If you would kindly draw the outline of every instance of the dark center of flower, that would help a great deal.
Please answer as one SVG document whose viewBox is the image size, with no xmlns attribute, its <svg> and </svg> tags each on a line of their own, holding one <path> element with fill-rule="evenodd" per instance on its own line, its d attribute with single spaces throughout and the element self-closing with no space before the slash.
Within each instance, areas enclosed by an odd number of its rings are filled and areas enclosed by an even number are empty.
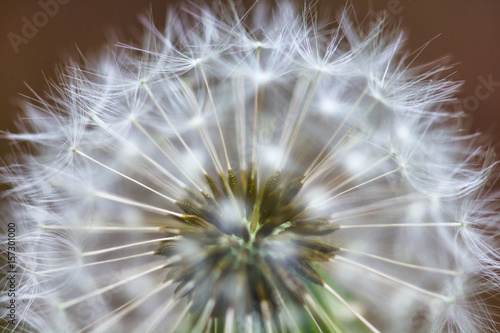
<svg viewBox="0 0 500 333">
<path fill-rule="evenodd" d="M 303 177 L 294 178 L 276 171 L 261 185 L 256 182 L 257 176 L 255 171 L 241 172 L 239 180 L 230 169 L 228 177 L 220 176 L 218 183 L 206 174 L 205 179 L 212 194 L 191 192 L 187 194 L 185 200 L 175 203 L 185 214 L 179 221 L 179 237 L 163 242 L 155 253 L 173 259 L 167 277 L 178 283 L 175 293 L 176 298 L 187 297 L 191 304 L 191 310 L 201 316 L 209 306 L 212 317 L 220 318 L 230 310 L 244 315 L 257 314 L 262 321 L 273 318 L 285 304 L 300 307 L 305 303 L 304 297 L 309 294 L 307 288 L 310 283 L 322 285 L 322 280 L 315 268 L 319 263 L 332 259 L 338 248 L 322 241 L 321 237 L 336 231 L 338 227 L 325 219 L 318 218 L 310 219 L 298 195 L 303 185 Z"/>
</svg>

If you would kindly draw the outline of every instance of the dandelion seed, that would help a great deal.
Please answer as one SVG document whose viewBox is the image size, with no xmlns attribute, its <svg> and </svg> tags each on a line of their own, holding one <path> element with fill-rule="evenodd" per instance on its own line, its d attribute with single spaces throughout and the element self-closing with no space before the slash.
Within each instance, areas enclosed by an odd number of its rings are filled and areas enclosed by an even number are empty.
<svg viewBox="0 0 500 333">
<path fill-rule="evenodd" d="M 458 85 L 438 76 L 448 68 L 437 63 L 415 68 L 401 50 L 404 39 L 382 16 L 375 19 L 368 32 L 350 23 L 347 10 L 335 24 L 322 24 L 311 7 L 299 14 L 285 1 L 271 10 L 264 1 L 245 13 L 232 5 L 217 12 L 198 7 L 178 16 L 169 14 L 164 34 L 150 25 L 143 47 L 119 46 L 96 67 L 71 65 L 53 94 L 26 105 L 27 120 L 34 133 L 2 134 L 6 139 L 30 142 L 37 151 L 3 169 L 3 181 L 12 184 L 9 220 L 19 227 L 16 254 L 19 266 L 18 321 L 5 327 L 9 331 L 32 332 L 473 332 L 494 331 L 494 318 L 480 294 L 498 292 L 499 255 L 492 235 L 498 234 L 497 196 L 485 187 L 496 165 L 490 152 L 474 147 L 474 136 L 461 136 L 458 117 L 445 109 Z M 3 305 L 10 301 L 5 288 L 0 299 Z"/>
</svg>

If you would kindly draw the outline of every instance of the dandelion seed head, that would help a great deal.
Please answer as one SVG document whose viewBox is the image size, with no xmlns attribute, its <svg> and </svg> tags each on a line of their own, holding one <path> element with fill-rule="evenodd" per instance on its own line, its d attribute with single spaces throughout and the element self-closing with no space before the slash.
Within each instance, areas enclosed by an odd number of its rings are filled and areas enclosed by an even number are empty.
<svg viewBox="0 0 500 333">
<path fill-rule="evenodd" d="M 413 59 L 404 51 L 404 35 L 392 27 L 388 17 L 375 17 L 369 28 L 353 24 L 346 9 L 334 23 L 320 21 L 313 7 L 298 12 L 286 1 L 273 7 L 262 1 L 248 12 L 232 6 L 212 10 L 192 5 L 183 12 L 169 11 L 165 32 L 161 32 L 144 18 L 147 33 L 141 46 L 118 45 L 95 66 L 70 64 L 53 92 L 44 99 L 38 97 L 25 107 L 27 118 L 19 133 L 1 134 L 14 142 L 29 142 L 34 149 L 1 170 L 4 181 L 12 185 L 7 219 L 19 227 L 16 254 L 21 275 L 19 295 L 20 318 L 13 329 L 42 332 L 300 332 L 470 332 L 495 331 L 491 311 L 480 296 L 498 291 L 498 253 L 493 235 L 498 232 L 497 194 L 484 187 L 496 174 L 492 153 L 476 146 L 475 136 L 463 134 L 459 115 L 447 112 L 447 105 L 459 85 L 446 79 L 447 66 L 438 62 L 412 68 Z M 9 302 L 6 290 L 0 295 L 2 304 Z"/>
</svg>

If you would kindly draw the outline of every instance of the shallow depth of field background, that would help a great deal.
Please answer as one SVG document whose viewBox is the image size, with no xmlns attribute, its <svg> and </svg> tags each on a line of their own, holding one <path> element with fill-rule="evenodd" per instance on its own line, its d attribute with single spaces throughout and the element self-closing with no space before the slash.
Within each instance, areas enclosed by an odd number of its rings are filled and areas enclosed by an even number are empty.
<svg viewBox="0 0 500 333">
<path fill-rule="evenodd" d="M 15 131 L 14 122 L 22 116 L 16 102 L 22 94 L 33 97 L 26 84 L 43 96 L 43 91 L 48 89 L 46 79 L 55 79 L 55 66 L 62 63 L 70 56 L 78 60 L 78 49 L 91 58 L 98 53 L 100 48 L 110 40 L 127 43 L 141 37 L 141 25 L 136 17 L 142 13 L 152 13 L 157 26 L 163 27 L 166 9 L 182 1 L 98 0 L 60 0 L 58 11 L 44 22 L 40 2 L 47 3 L 56 0 L 0 0 L 0 131 Z M 394 22 L 400 23 L 408 38 L 407 50 L 415 50 L 432 40 L 417 59 L 416 63 L 420 64 L 446 56 L 449 62 L 456 65 L 450 73 L 452 79 L 465 82 L 459 96 L 466 100 L 465 109 L 469 120 L 467 126 L 471 132 L 479 131 L 488 134 L 492 146 L 500 147 L 500 0 L 371 0 L 350 0 L 360 20 L 367 14 L 371 3 L 373 13 L 385 10 Z M 33 22 L 34 16 L 42 21 L 35 35 L 27 39 L 27 44 L 19 44 L 17 54 L 8 38 L 10 32 L 22 37 L 22 28 L 26 21 Z M 319 0 L 322 13 L 331 13 L 333 20 L 336 12 L 344 6 L 346 0 Z M 0 139 L 0 166 L 7 160 L 11 147 L 9 142 Z M 497 83 L 489 91 L 483 86 L 480 77 Z M 6 186 L 0 184 L 0 191 L 5 190 Z M 254 1 L 244 1 L 247 6 Z M 197 4 L 202 1 L 191 0 Z"/>
</svg>

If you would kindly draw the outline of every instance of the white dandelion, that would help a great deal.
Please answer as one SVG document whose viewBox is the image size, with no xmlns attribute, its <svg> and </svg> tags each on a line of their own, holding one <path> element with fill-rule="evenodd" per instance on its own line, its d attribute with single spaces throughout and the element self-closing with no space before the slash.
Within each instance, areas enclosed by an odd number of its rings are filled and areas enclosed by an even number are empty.
<svg viewBox="0 0 500 333">
<path fill-rule="evenodd" d="M 170 12 L 164 33 L 147 23 L 148 34 L 140 47 L 120 45 L 108 51 L 97 65 L 69 65 L 46 97 L 36 95 L 25 107 L 26 118 L 20 134 L 4 133 L 5 138 L 31 145 L 3 171 L 4 181 L 13 184 L 4 226 L 16 228 L 15 264 L 18 289 L 12 298 L 5 286 L 1 297 L 5 331 L 30 332 L 473 332 L 494 331 L 495 318 L 484 300 L 498 290 L 498 256 L 494 241 L 498 233 L 497 196 L 485 187 L 494 172 L 493 154 L 475 144 L 476 135 L 463 135 L 460 115 L 446 112 L 458 85 L 441 74 L 449 68 L 439 63 L 416 67 L 404 47 L 404 36 L 390 26 L 385 17 L 376 17 L 366 29 L 351 23 L 346 10 L 336 22 L 321 22 L 313 8 L 299 14 L 285 1 L 273 7 L 261 3 L 247 12 L 233 6 L 213 10 L 201 8 Z M 16 318 L 8 317 L 11 298 L 16 302 Z M 7 252 L 8 237 L 2 239 Z"/>
</svg>

